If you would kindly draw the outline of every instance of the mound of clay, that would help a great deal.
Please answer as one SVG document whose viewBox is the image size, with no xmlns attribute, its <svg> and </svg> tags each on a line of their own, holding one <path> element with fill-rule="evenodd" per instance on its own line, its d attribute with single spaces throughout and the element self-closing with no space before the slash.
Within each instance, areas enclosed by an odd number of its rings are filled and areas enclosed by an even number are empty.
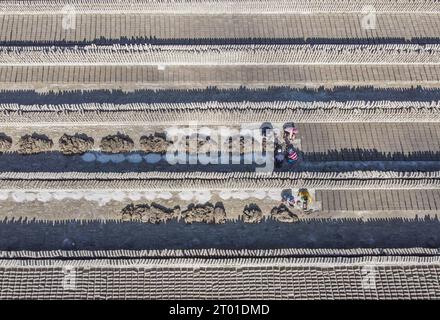
<svg viewBox="0 0 440 320">
<path fill-rule="evenodd" d="M 103 138 L 102 138 L 101 142 L 100 147 L 103 152 L 112 153 L 128 152 L 132 150 L 134 146 L 134 142 L 133 141 L 129 136 L 121 134 L 122 133 L 118 133 L 115 135 L 110 135 Z"/>
<path fill-rule="evenodd" d="M 51 150 L 53 146 L 53 141 L 46 136 L 34 133 L 31 135 L 26 135 L 21 137 L 18 143 L 19 146 L 18 151 L 19 153 L 28 154 L 33 154 L 42 152 L 46 152 Z"/>
<path fill-rule="evenodd" d="M 282 222 L 291 223 L 299 221 L 298 216 L 293 213 L 284 205 L 279 205 L 281 206 L 275 207 L 271 210 L 271 214 L 272 218 L 280 222 Z"/>
<path fill-rule="evenodd" d="M 0 153 L 3 152 L 4 152 L 10 149 L 12 145 L 12 138 L 9 137 L 2 133 L 0 133 Z"/>
<path fill-rule="evenodd" d="M 144 222 L 155 223 L 157 224 L 161 222 L 165 222 L 173 218 L 176 212 L 175 211 L 177 210 L 170 209 L 156 204 L 152 204 L 149 209 L 146 213 L 142 218 L 143 223 Z"/>
<path fill-rule="evenodd" d="M 252 204 L 245 207 L 243 213 L 243 221 L 247 223 L 257 223 L 261 222 L 263 218 L 263 214 L 261 210 L 257 205 L 253 204 Z"/>
<path fill-rule="evenodd" d="M 188 136 L 186 140 L 186 146 L 187 150 L 189 153 L 206 152 L 211 148 L 210 146 L 214 147 L 214 148 L 218 147 L 214 140 L 209 137 L 198 135 L 196 136 Z M 196 141 L 194 144 L 194 140 Z"/>
<path fill-rule="evenodd" d="M 141 220 L 146 211 L 148 211 L 149 207 L 148 205 L 142 205 L 144 204 L 139 205 L 129 204 L 121 210 L 122 220 L 125 221 L 137 220 Z"/>
<path fill-rule="evenodd" d="M 156 133 L 154 135 L 152 134 L 148 136 L 142 136 L 140 139 L 140 144 L 141 150 L 146 151 L 144 152 L 159 153 L 166 153 L 171 142 L 166 140 L 166 136 L 164 134 Z"/>
<path fill-rule="evenodd" d="M 77 134 L 73 135 L 64 134 L 59 140 L 60 149 L 62 153 L 67 155 L 76 154 L 80 154 L 84 153 L 93 148 L 94 142 L 93 138 L 89 137 L 84 134 Z"/>
<path fill-rule="evenodd" d="M 166 208 L 156 204 L 153 204 L 150 206 L 146 204 L 141 204 L 137 205 L 131 204 L 124 207 L 121 211 L 123 221 L 127 221 L 136 220 L 145 222 L 159 224 L 157 223 L 165 222 L 173 218 L 175 210 Z"/>
<path fill-rule="evenodd" d="M 215 207 L 210 204 L 206 204 L 204 205 L 193 205 L 189 206 L 187 210 L 183 212 L 184 221 L 187 223 L 201 222 L 208 223 L 224 223 L 226 220 L 226 214 L 224 208 L 220 207 L 219 206 Z"/>
</svg>

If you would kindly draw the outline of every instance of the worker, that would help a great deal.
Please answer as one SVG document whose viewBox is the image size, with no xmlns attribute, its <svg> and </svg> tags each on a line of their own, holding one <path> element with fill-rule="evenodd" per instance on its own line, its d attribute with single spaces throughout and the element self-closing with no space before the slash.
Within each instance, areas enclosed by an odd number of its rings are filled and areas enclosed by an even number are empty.
<svg viewBox="0 0 440 320">
<path fill-rule="evenodd" d="M 290 193 L 288 194 L 284 194 L 283 197 L 283 201 L 282 201 L 286 206 L 295 207 L 296 203 L 297 203 L 297 199 Z"/>
<path fill-rule="evenodd" d="M 292 145 L 289 145 L 287 148 L 286 156 L 287 158 L 287 162 L 291 164 L 292 164 L 298 161 L 298 154 L 294 149 Z"/>
<path fill-rule="evenodd" d="M 308 205 L 312 203 L 312 198 L 308 190 L 303 188 L 304 189 L 300 189 L 297 194 L 300 199 L 302 200 L 302 204 L 303 210 L 307 210 L 308 209 Z"/>
<path fill-rule="evenodd" d="M 284 127 L 285 137 L 288 142 L 293 142 L 298 132 L 298 129 L 293 126 L 295 125 L 291 124 Z"/>
</svg>

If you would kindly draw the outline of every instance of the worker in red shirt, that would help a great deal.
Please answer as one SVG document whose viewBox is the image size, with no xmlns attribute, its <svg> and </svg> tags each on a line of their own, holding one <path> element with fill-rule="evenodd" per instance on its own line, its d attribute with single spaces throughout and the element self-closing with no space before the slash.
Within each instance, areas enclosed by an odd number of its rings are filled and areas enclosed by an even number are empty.
<svg viewBox="0 0 440 320">
<path fill-rule="evenodd" d="M 298 160 L 298 154 L 293 147 L 294 146 L 289 145 L 287 148 L 286 154 L 287 162 L 292 164 L 297 162 Z"/>
</svg>

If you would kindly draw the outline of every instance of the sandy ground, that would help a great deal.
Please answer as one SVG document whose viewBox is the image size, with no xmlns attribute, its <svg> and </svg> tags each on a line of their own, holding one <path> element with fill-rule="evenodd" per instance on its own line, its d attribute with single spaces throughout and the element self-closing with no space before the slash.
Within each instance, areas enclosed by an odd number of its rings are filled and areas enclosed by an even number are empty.
<svg viewBox="0 0 440 320">
<path fill-rule="evenodd" d="M 29 190 L 25 192 L 21 190 L 0 191 L 0 217 L 9 219 L 22 218 L 36 219 L 41 221 L 78 220 L 121 220 L 121 209 L 130 204 L 157 204 L 166 208 L 172 209 L 178 206 L 183 212 L 191 204 L 210 204 L 224 207 L 227 220 L 239 220 L 246 205 L 255 204 L 260 208 L 265 217 L 269 217 L 271 210 L 281 204 L 282 195 L 286 192 L 297 194 L 298 189 L 283 190 L 279 189 L 267 190 L 253 189 L 255 190 L 205 190 L 161 191 L 153 192 L 149 190 L 80 190 L 76 191 L 62 190 Z M 310 195 L 316 201 L 309 207 L 315 211 L 320 210 L 320 201 L 316 197 L 314 189 L 309 189 Z M 292 208 L 293 212 L 302 217 L 308 216 L 297 208 Z M 181 220 L 181 214 L 176 217 Z"/>
<path fill-rule="evenodd" d="M 63 190 L 26 191 L 20 190 L 0 191 L 0 219 L 12 220 L 17 219 L 32 219 L 40 221 L 67 221 L 71 220 L 84 221 L 96 220 L 101 221 L 121 220 L 121 210 L 129 204 L 157 204 L 166 208 L 172 209 L 178 206 L 182 212 L 190 205 L 204 204 L 209 203 L 213 205 L 224 207 L 227 221 L 234 221 L 241 220 L 244 208 L 248 205 L 257 205 L 261 210 L 265 219 L 271 219 L 271 210 L 281 204 L 282 195 L 289 191 L 295 195 L 299 190 L 280 189 L 266 190 L 205 190 L 163 191 L 153 192 L 146 190 L 79 190 L 75 191 Z M 345 191 L 319 190 L 309 189 L 313 200 L 309 208 L 311 212 L 304 212 L 298 208 L 291 208 L 292 212 L 298 216 L 300 220 L 333 219 L 391 219 L 400 218 L 413 219 L 419 215 L 435 217 L 438 212 L 439 191 L 435 190 L 426 191 L 422 190 L 395 190 L 391 192 L 355 191 Z M 183 214 L 175 215 L 178 220 L 182 220 Z M 427 202 L 426 197 L 432 198 Z"/>
</svg>

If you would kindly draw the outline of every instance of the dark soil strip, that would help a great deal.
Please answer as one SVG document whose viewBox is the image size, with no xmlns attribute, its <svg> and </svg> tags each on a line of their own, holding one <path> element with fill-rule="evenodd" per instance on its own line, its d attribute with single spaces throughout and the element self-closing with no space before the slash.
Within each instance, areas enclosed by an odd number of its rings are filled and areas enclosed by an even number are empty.
<svg viewBox="0 0 440 320">
<path fill-rule="evenodd" d="M 151 171 L 174 172 L 193 171 L 216 172 L 254 172 L 257 167 L 263 168 L 265 165 L 247 164 L 241 158 L 241 164 L 211 164 L 207 165 L 195 164 L 181 164 L 171 165 L 165 160 L 155 163 L 148 163 L 144 160 L 139 163 L 132 163 L 126 160 L 119 163 L 108 162 L 104 163 L 95 160 L 87 163 L 80 155 L 70 156 L 66 156 L 59 152 L 50 152 L 31 155 L 22 155 L 14 153 L 10 153 L 0 154 L 0 171 L 23 172 L 141 172 Z M 326 161 L 325 160 L 312 162 L 308 161 L 301 161 L 296 164 L 289 164 L 286 162 L 279 168 L 273 169 L 276 171 L 293 171 L 326 172 L 369 171 L 373 170 L 382 171 L 399 171 L 406 172 L 417 171 L 424 172 L 440 170 L 440 161 L 436 157 L 429 161 L 412 161 L 408 160 L 398 161 Z M 142 152 L 138 155 L 145 156 L 146 154 Z M 128 152 L 126 156 L 131 155 Z"/>
<path fill-rule="evenodd" d="M 95 222 L 86 223 L 74 222 L 55 223 L 8 221 L 0 222 L 0 233 L 2 237 L 0 244 L 0 250 L 54 250 L 58 249 L 97 250 L 124 249 L 199 249 L 206 248 L 229 249 L 265 249 L 288 248 L 400 248 L 422 247 L 435 248 L 440 247 L 440 223 L 439 219 L 421 218 L 416 220 L 394 219 L 381 219 L 364 222 L 356 219 L 324 220 L 305 221 L 291 224 L 268 221 L 257 224 L 246 224 L 242 222 L 229 222 L 220 225 L 200 223 L 189 224 L 173 221 L 162 224 L 154 224 L 130 222 L 109 222 L 105 223 Z"/>
<path fill-rule="evenodd" d="M 440 89 L 425 89 L 418 87 L 409 89 L 361 87 L 357 88 L 343 87 L 337 87 L 332 90 L 321 88 L 316 90 L 310 89 L 298 89 L 283 87 L 273 87 L 266 89 L 254 89 L 243 87 L 239 89 L 221 89 L 213 87 L 204 89 L 180 90 L 137 90 L 133 92 L 123 92 L 119 90 L 70 91 L 46 93 L 38 93 L 32 90 L 6 91 L 0 91 L 0 103 L 16 103 L 25 105 L 40 104 L 65 104 L 88 103 L 105 103 L 124 104 L 141 102 L 146 103 L 182 103 L 216 101 L 225 102 L 248 101 L 289 101 L 293 100 L 310 102 L 317 101 L 350 101 L 355 100 L 378 101 L 382 100 L 399 101 L 433 101 L 440 100 Z"/>
</svg>

